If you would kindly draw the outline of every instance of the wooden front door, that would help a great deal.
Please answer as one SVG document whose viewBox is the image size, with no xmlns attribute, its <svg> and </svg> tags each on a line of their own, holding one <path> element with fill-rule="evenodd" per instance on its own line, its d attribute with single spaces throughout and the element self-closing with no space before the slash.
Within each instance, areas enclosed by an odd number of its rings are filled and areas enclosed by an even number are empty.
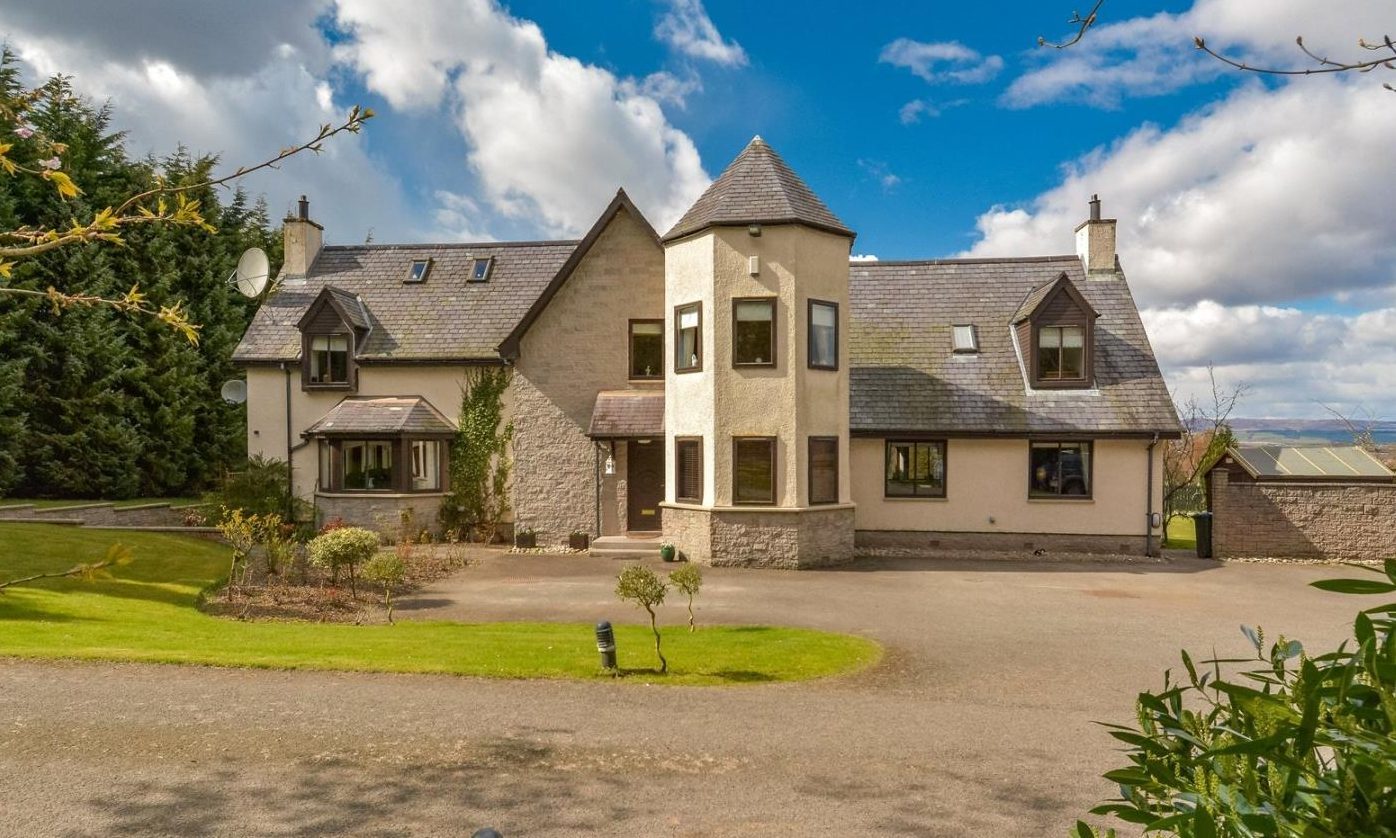
<svg viewBox="0 0 1396 838">
<path fill-rule="evenodd" d="M 657 532 L 661 530 L 661 510 L 659 505 L 664 497 L 664 446 L 662 438 L 654 438 L 646 441 L 630 440 L 627 445 L 627 502 L 628 530 L 634 532 Z"/>
</svg>

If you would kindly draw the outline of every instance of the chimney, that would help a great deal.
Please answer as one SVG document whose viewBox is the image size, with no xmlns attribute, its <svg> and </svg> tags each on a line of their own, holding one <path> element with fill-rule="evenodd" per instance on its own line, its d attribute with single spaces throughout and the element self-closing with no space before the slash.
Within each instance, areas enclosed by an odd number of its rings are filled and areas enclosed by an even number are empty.
<svg viewBox="0 0 1396 838">
<path fill-rule="evenodd" d="M 1098 195 L 1091 195 L 1089 218 L 1078 226 L 1075 231 L 1077 254 L 1082 263 L 1083 269 L 1087 274 L 1112 273 L 1116 272 L 1116 219 L 1101 219 L 1101 203 Z"/>
<path fill-rule="evenodd" d="M 309 202 L 303 194 L 299 199 L 295 216 L 288 215 L 283 221 L 283 241 L 284 259 L 280 274 L 283 278 L 287 276 L 305 276 L 321 249 L 323 241 L 323 227 L 309 217 Z"/>
</svg>

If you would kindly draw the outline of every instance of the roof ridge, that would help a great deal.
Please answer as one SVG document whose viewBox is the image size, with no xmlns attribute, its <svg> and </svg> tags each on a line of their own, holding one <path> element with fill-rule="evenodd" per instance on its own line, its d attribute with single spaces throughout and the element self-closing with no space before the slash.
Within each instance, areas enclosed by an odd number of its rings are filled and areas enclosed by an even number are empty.
<svg viewBox="0 0 1396 838">
<path fill-rule="evenodd" d="M 862 267 L 880 266 L 933 265 L 1024 263 L 1042 263 L 1062 261 L 1080 261 L 1076 254 L 1064 254 L 1062 255 L 1018 257 L 987 257 L 897 260 L 850 260 L 850 264 Z"/>
<path fill-rule="evenodd" d="M 392 249 L 456 249 L 494 247 L 576 246 L 582 239 L 566 239 L 561 240 L 497 241 L 427 243 L 372 243 L 349 245 L 324 245 L 323 251 L 387 250 Z"/>
</svg>

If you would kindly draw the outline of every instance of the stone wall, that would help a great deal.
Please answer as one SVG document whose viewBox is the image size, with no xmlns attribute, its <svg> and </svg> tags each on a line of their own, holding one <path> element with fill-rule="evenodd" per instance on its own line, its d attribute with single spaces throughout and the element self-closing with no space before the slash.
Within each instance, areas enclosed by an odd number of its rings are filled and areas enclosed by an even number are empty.
<svg viewBox="0 0 1396 838">
<path fill-rule="evenodd" d="M 1328 559 L 1377 559 L 1396 554 L 1396 483 L 1338 483 L 1258 482 L 1217 467 L 1209 475 L 1210 502 L 1213 515 L 1213 548 L 1215 557 L 1262 557 Z"/>
<path fill-rule="evenodd" d="M 334 518 L 340 518 L 347 524 L 374 530 L 390 537 L 397 535 L 402 524 L 401 516 L 404 510 L 412 510 L 412 529 L 416 531 L 427 530 L 433 533 L 441 531 L 438 516 L 444 493 L 393 494 L 360 495 L 320 494 L 315 495 L 316 516 L 315 523 L 318 528 Z"/>
<path fill-rule="evenodd" d="M 954 550 L 978 550 L 1002 552 L 1030 552 L 1040 549 L 1050 553 L 1077 553 L 1123 555 L 1145 555 L 1144 536 L 1081 534 L 1029 533 L 857 530 L 855 538 L 858 551 L 873 551 L 884 549 L 919 551 Z"/>
<path fill-rule="evenodd" d="M 207 515 L 212 513 L 212 509 L 200 504 L 173 506 L 167 503 L 157 503 L 121 506 L 108 502 L 76 505 L 38 508 L 31 504 L 23 504 L 0 507 L 0 520 L 53 521 L 76 521 L 88 526 L 149 527 L 181 527 L 191 512 Z"/>
<path fill-rule="evenodd" d="M 796 569 L 830 566 L 849 562 L 854 554 L 853 507 L 846 506 L 812 509 L 703 509 L 668 506 L 664 509 L 665 537 L 685 558 L 696 563 L 718 566 L 736 566 Z"/>
</svg>

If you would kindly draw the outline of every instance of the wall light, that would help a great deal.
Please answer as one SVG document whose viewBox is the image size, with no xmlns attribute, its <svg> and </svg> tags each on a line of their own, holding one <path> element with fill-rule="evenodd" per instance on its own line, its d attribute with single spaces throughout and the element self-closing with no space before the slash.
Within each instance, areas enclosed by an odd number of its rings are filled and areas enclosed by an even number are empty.
<svg viewBox="0 0 1396 838">
<path fill-rule="evenodd" d="M 762 234 L 762 229 L 760 224 L 752 224 L 748 226 L 748 234 L 752 237 L 760 237 Z"/>
</svg>

